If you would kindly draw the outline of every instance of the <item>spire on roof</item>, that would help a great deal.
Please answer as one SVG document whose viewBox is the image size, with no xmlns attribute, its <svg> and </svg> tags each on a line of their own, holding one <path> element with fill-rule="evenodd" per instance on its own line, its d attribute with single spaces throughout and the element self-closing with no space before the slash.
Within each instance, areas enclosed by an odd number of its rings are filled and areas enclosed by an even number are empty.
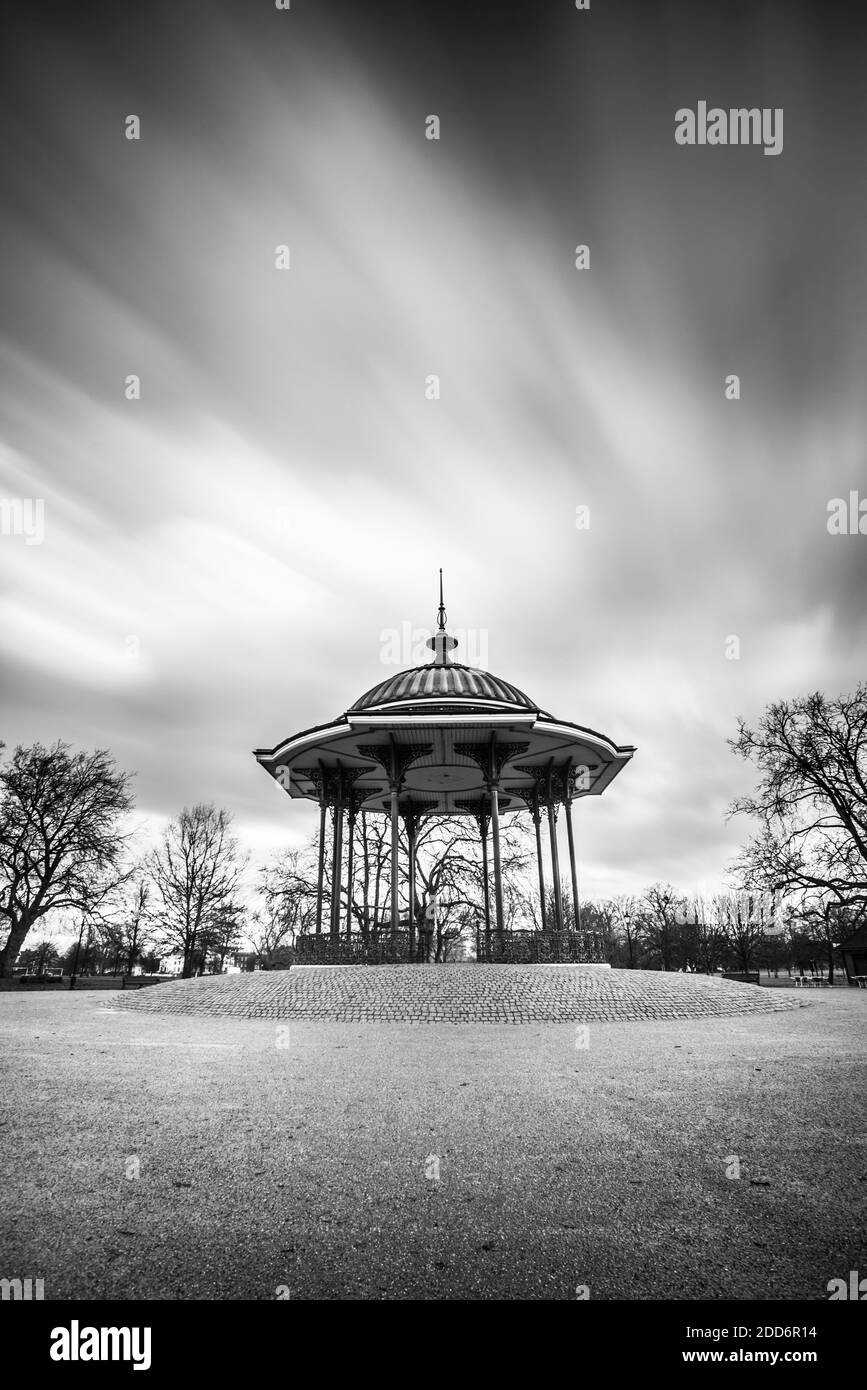
<svg viewBox="0 0 867 1390">
<path fill-rule="evenodd" d="M 432 665 L 449 665 L 449 652 L 458 646 L 458 641 L 446 632 L 447 615 L 444 607 L 442 569 L 439 569 L 439 602 L 437 626 L 437 633 L 425 644 L 436 653 Z"/>
</svg>

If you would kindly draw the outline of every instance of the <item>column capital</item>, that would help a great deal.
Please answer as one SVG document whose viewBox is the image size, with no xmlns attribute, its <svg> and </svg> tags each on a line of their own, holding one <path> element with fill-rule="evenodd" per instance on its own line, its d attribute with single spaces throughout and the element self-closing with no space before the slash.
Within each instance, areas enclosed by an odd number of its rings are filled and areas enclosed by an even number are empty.
<svg viewBox="0 0 867 1390">
<path fill-rule="evenodd" d="M 357 745 L 356 752 L 361 756 L 370 758 L 384 768 L 388 778 L 389 790 L 402 790 L 406 771 L 417 758 L 429 755 L 433 752 L 433 745 L 429 743 L 397 744 L 393 738 L 388 743 L 364 745 Z"/>
<path fill-rule="evenodd" d="M 534 825 L 539 825 L 541 820 L 541 805 L 537 784 L 530 787 L 510 787 L 510 793 L 520 796 L 525 802 L 531 814 Z"/>
<path fill-rule="evenodd" d="M 493 732 L 487 743 L 455 743 L 454 748 L 455 753 L 472 761 L 478 766 L 483 775 L 487 789 L 498 786 L 503 767 L 509 762 L 526 752 L 529 747 L 529 743 L 497 743 L 496 736 Z"/>
<path fill-rule="evenodd" d="M 569 772 L 577 774 L 578 769 L 573 769 L 570 764 L 555 765 L 550 762 L 545 764 L 528 764 L 516 765 L 516 771 L 532 777 L 535 790 L 540 802 L 546 806 L 553 804 L 558 805 L 566 800 L 571 794 L 569 788 Z M 516 787 L 519 792 L 523 796 L 524 792 Z M 574 775 L 571 783 L 574 787 Z"/>
<path fill-rule="evenodd" d="M 411 803 L 407 803 L 404 807 L 400 809 L 400 814 L 405 826 L 408 835 L 414 838 L 418 831 L 419 826 L 426 813 L 420 807 L 416 806 Z"/>
<path fill-rule="evenodd" d="M 371 793 L 369 789 L 363 792 L 354 792 L 355 785 L 359 778 L 371 769 L 338 766 L 321 766 L 297 769 L 298 774 L 312 781 L 317 790 L 320 803 L 333 807 L 338 799 L 349 805 L 349 800 L 357 797 L 359 806 Z"/>
<path fill-rule="evenodd" d="M 483 798 L 475 800 L 455 800 L 455 808 L 465 811 L 473 817 L 479 827 L 481 835 L 485 837 L 490 821 L 490 810 L 486 807 Z"/>
</svg>

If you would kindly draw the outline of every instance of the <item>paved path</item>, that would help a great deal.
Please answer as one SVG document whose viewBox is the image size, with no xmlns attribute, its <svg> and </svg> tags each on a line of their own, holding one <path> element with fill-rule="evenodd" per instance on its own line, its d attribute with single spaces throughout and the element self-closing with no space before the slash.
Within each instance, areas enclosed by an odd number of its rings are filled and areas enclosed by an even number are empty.
<svg viewBox="0 0 867 1390">
<path fill-rule="evenodd" d="M 161 984 L 128 994 L 124 1006 L 140 1010 L 183 1014 L 270 1018 L 317 1018 L 337 1021 L 470 1022 L 582 1022 L 727 1016 L 798 1008 L 803 1001 L 795 995 L 700 975 L 603 969 L 570 965 L 479 965 L 474 963 L 424 967 L 415 965 L 330 967 L 312 966 L 283 971 L 209 977 Z"/>
<path fill-rule="evenodd" d="M 867 993 L 816 994 L 806 1009 L 712 1020 L 589 1024 L 583 1049 L 575 1024 L 423 1026 L 191 1017 L 107 1009 L 91 995 L 1 995 L 0 1275 L 45 1277 L 47 1297 L 274 1299 L 281 1286 L 294 1298 L 573 1299 L 577 1285 L 589 1284 L 592 1298 L 827 1298 L 827 1281 L 867 1267 L 865 1104 Z"/>
</svg>

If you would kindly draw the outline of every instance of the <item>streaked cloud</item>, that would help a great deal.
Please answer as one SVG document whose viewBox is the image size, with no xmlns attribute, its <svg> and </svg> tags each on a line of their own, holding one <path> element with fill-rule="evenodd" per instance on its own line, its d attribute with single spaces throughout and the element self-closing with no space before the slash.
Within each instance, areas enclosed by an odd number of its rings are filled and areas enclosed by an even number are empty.
<svg viewBox="0 0 867 1390">
<path fill-rule="evenodd" d="M 376 27 L 330 6 L 244 18 L 235 6 L 152 7 L 163 18 L 127 52 L 122 13 L 91 35 L 74 15 L 65 28 L 16 30 L 18 77 L 4 95 L 0 283 L 7 309 L 0 332 L 0 495 L 45 498 L 46 543 L 0 542 L 0 633 L 6 742 L 56 738 L 108 746 L 138 774 L 139 810 L 154 823 L 205 796 L 237 810 L 240 835 L 260 850 L 311 828 L 313 818 L 275 793 L 248 751 L 339 712 L 380 676 L 380 631 L 434 620 L 436 568 L 444 566 L 453 625 L 487 629 L 490 666 L 554 711 L 640 748 L 609 796 L 581 810 L 581 855 L 590 892 L 661 878 L 713 883 L 743 833 L 721 819 L 744 774 L 724 745 L 740 712 L 754 717 L 769 699 L 811 688 L 850 689 L 862 673 L 867 548 L 825 532 L 826 500 L 864 482 L 864 280 L 855 236 L 865 196 L 849 185 L 866 96 L 845 57 L 833 81 L 852 118 L 841 127 L 804 17 L 780 19 L 777 48 L 757 20 L 749 56 L 721 31 L 716 44 L 681 26 L 594 17 L 579 43 L 565 15 L 501 31 L 488 58 L 480 41 L 454 53 L 417 10 L 387 32 L 401 59 L 390 63 Z M 704 98 L 786 107 L 785 153 L 683 150 L 673 144 L 674 110 Z M 742 401 L 725 402 L 721 383 L 731 370 L 742 376 Z M 443 140 L 424 141 L 424 115 L 442 111 Z M 122 139 L 126 112 L 142 115 L 142 141 Z M 591 271 L 574 270 L 574 245 L 591 244 Z M 291 245 L 292 270 L 275 271 L 274 248 Z M 141 375 L 141 401 L 123 399 L 128 373 Z M 741 636 L 741 660 L 724 659 L 727 635 Z M 428 374 L 441 377 L 441 400 L 424 399 Z M 575 530 L 577 505 L 591 506 L 591 529 Z"/>
</svg>

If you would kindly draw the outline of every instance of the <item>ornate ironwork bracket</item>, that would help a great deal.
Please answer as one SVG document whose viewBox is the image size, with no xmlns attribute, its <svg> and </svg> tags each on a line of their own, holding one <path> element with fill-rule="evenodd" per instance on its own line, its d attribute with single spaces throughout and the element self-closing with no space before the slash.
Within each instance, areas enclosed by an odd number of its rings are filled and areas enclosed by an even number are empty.
<svg viewBox="0 0 867 1390">
<path fill-rule="evenodd" d="M 306 768 L 299 767 L 293 770 L 296 778 L 302 777 L 312 782 L 316 789 L 318 797 L 321 803 L 323 799 L 323 791 L 325 783 L 325 775 L 328 770 L 318 766 L 314 767 Z"/>
<path fill-rule="evenodd" d="M 599 764 L 586 764 L 576 765 L 570 764 L 566 772 L 566 784 L 564 794 L 564 800 L 570 804 L 575 797 L 579 775 L 588 774 L 596 774 L 599 770 Z M 589 790 L 590 780 L 589 778 L 587 784 L 580 787 L 580 791 Z"/>
<path fill-rule="evenodd" d="M 355 784 L 360 777 L 375 770 L 375 765 L 362 768 L 325 767 L 297 768 L 294 775 L 308 779 L 315 785 L 320 804 L 324 801 L 327 806 L 334 807 L 340 791 L 344 807 L 348 807 L 356 797 L 360 797 L 362 801 L 376 792 L 376 788 L 358 792 L 354 790 Z"/>
<path fill-rule="evenodd" d="M 390 786 L 396 786 L 397 790 L 402 790 L 406 770 L 418 758 L 432 754 L 433 744 L 399 745 L 395 744 L 358 745 L 356 750 L 360 756 L 372 758 L 386 771 Z"/>
<path fill-rule="evenodd" d="M 486 837 L 490 821 L 490 813 L 482 799 L 476 800 L 455 800 L 455 807 L 464 811 L 473 816 L 477 823 L 482 837 Z"/>
<path fill-rule="evenodd" d="M 378 788 L 353 788 L 346 800 L 346 806 L 350 822 L 353 824 L 357 816 L 364 803 L 369 799 L 371 795 L 375 794 Z"/>
<path fill-rule="evenodd" d="M 504 765 L 527 751 L 529 743 L 524 743 L 455 744 L 455 753 L 472 761 L 478 766 L 489 786 L 497 786 Z"/>
<path fill-rule="evenodd" d="M 539 823 L 541 816 L 541 804 L 538 789 L 535 783 L 532 787 L 509 787 L 510 794 L 520 796 L 525 802 L 531 813 L 534 824 Z M 527 769 L 516 769 L 525 771 Z"/>
<path fill-rule="evenodd" d="M 569 766 L 551 767 L 540 765 L 516 765 L 516 770 L 533 778 L 535 791 L 539 804 L 552 807 L 556 816 L 559 805 L 568 795 L 568 778 Z M 521 795 L 528 799 L 522 790 Z"/>
</svg>

